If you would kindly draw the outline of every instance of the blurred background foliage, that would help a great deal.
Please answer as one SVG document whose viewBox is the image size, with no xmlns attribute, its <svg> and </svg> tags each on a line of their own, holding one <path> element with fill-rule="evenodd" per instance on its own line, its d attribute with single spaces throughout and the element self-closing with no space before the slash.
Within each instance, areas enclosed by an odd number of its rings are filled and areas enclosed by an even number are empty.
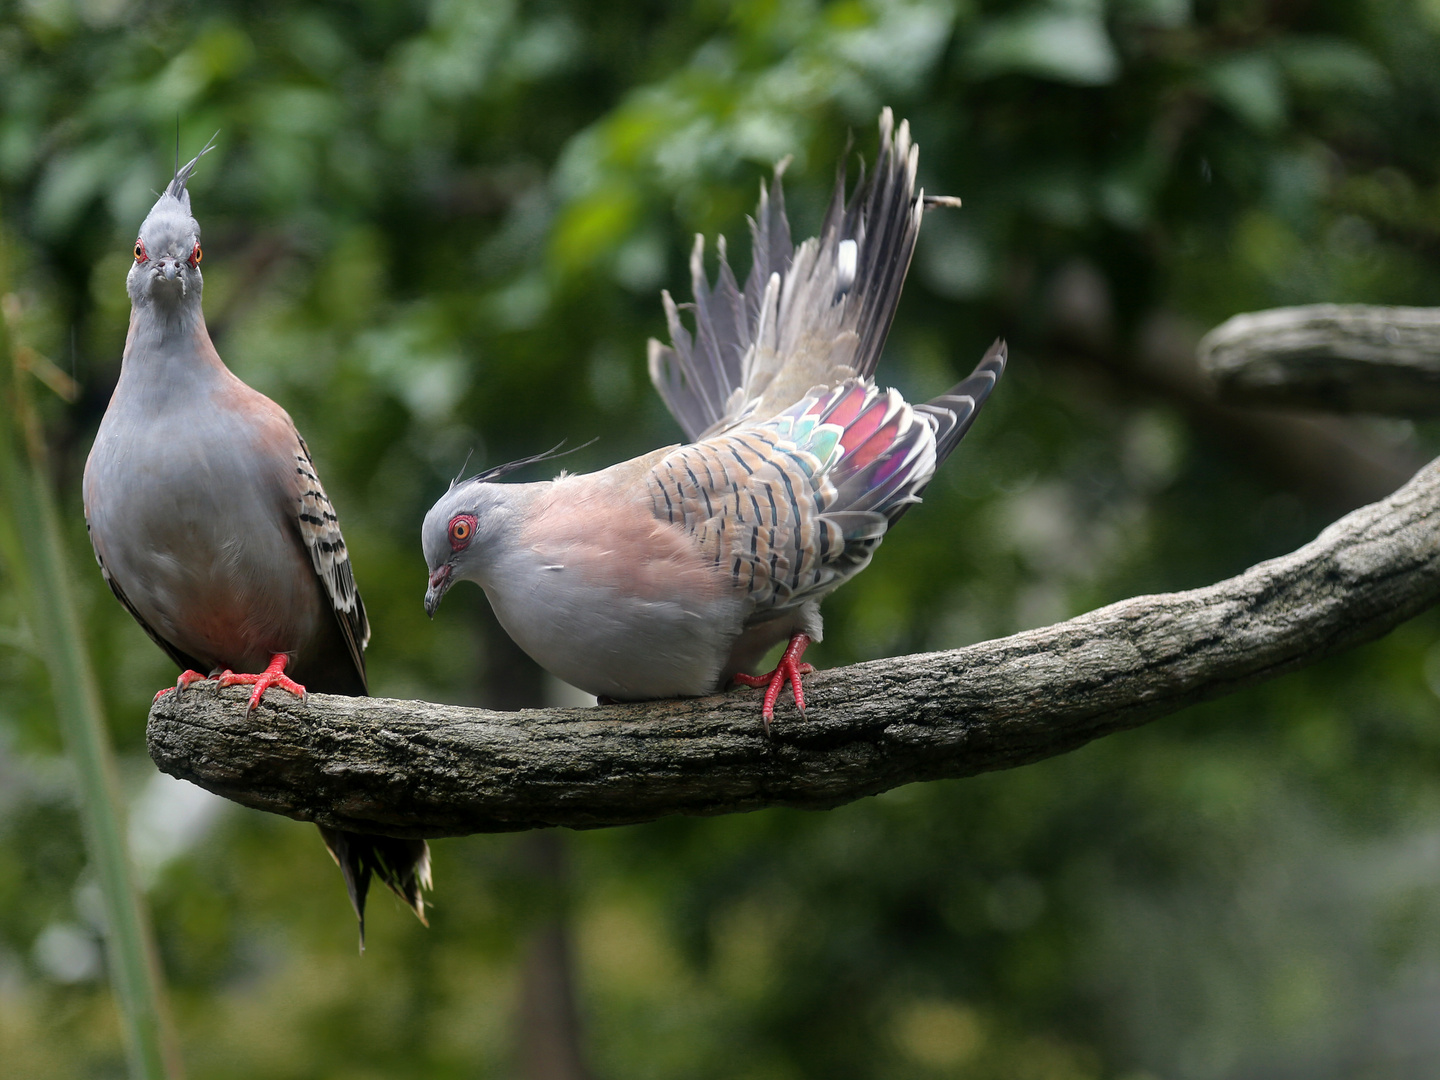
<svg viewBox="0 0 1440 1080">
<path fill-rule="evenodd" d="M 1198 586 L 1299 545 L 1340 512 L 1387 493 L 1440 447 L 1440 428 L 1407 423 L 1235 411 L 1211 404 L 1193 365 L 1198 334 L 1234 312 L 1309 301 L 1440 304 L 1440 3 L 1435 0 L 749 0 L 740 4 L 627 2 L 4 0 L 0 4 L 0 210 L 13 275 L 3 312 L 30 368 L 58 393 L 36 388 L 130 803 L 132 852 L 147 886 L 191 1076 L 223 1078 L 574 1076 L 546 1047 L 573 1041 L 592 1076 L 618 1078 L 1428 1078 L 1440 1069 L 1440 618 L 1424 616 L 1377 643 L 1264 686 L 1028 769 L 903 789 L 828 813 L 770 812 L 587 833 L 438 841 L 432 929 L 377 896 L 363 959 L 339 880 L 310 827 L 238 808 L 155 773 L 142 744 L 149 697 L 176 673 L 105 590 L 85 542 L 78 476 L 117 372 L 129 309 L 123 283 L 136 227 L 181 155 L 221 132 L 190 187 L 205 237 L 206 316 L 226 362 L 293 413 L 339 510 L 376 632 L 368 657 L 375 694 L 505 706 L 566 698 L 508 650 L 477 590 L 461 591 L 427 624 L 417 524 L 472 448 L 478 464 L 599 437 L 568 465 L 595 468 L 679 438 L 644 376 L 644 339 L 664 334 L 658 290 L 685 293 L 692 234 L 728 234 L 742 263 L 758 179 L 784 154 L 795 229 L 814 231 L 849 132 L 868 157 L 880 105 L 911 119 L 927 191 L 963 196 L 964 210 L 930 215 L 880 374 L 909 395 L 932 395 L 961 377 L 997 333 L 1011 340 L 1013 367 L 963 447 L 866 573 L 831 599 L 818 665 L 959 645 L 1045 623 L 1140 592 Z M 100 910 L 42 670 L 10 583 L 0 578 L 0 1058 L 17 1077 L 120 1077 L 125 1067 L 100 944 Z"/>
</svg>

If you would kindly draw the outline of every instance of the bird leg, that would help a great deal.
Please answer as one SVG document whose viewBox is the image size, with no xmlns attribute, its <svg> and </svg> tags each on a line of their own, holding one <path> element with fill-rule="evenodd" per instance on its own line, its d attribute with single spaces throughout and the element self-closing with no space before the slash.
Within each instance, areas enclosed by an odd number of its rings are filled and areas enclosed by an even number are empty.
<svg viewBox="0 0 1440 1080">
<path fill-rule="evenodd" d="M 774 714 L 774 708 L 780 694 L 786 683 L 790 683 L 796 705 L 802 716 L 806 710 L 801 675 L 814 671 L 811 664 L 799 662 L 811 640 L 807 634 L 795 633 L 774 670 L 768 674 L 759 676 L 737 673 L 732 677 L 735 682 L 754 687 L 767 686 L 763 702 L 762 715 L 767 733 Z"/>
<path fill-rule="evenodd" d="M 286 653 L 277 653 L 272 656 L 270 663 L 264 672 L 259 674 L 238 674 L 227 669 L 219 675 L 218 682 L 221 687 L 236 685 L 254 685 L 247 711 L 253 711 L 259 704 L 266 690 L 273 686 L 283 689 L 303 698 L 306 693 L 305 687 L 286 676 L 283 671 L 290 658 Z"/>
<path fill-rule="evenodd" d="M 185 689 L 194 682 L 205 681 L 209 676 L 188 668 L 179 677 L 174 687 L 166 687 L 157 692 L 153 699 L 152 703 L 173 690 L 180 691 Z"/>
</svg>

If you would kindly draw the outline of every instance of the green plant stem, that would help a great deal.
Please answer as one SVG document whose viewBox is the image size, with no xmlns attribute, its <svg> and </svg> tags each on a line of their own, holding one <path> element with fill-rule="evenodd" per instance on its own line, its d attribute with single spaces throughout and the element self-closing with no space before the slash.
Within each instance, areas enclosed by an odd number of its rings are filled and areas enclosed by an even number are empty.
<svg viewBox="0 0 1440 1080">
<path fill-rule="evenodd" d="M 49 671 L 57 719 L 79 783 L 79 804 L 88 850 L 104 896 L 109 971 L 122 1015 L 131 1076 L 148 1080 L 177 1080 L 183 1074 L 178 1045 L 169 1017 L 162 975 L 143 896 L 137 887 L 129 857 L 120 786 L 94 672 L 79 623 L 61 529 L 36 440 L 24 434 L 35 429 L 24 374 L 15 367 L 5 318 L 0 314 L 0 394 L 7 399 L 0 408 L 0 550 L 20 594 L 24 612 Z M 7 281 L 3 241 L 0 237 L 0 297 Z"/>
</svg>

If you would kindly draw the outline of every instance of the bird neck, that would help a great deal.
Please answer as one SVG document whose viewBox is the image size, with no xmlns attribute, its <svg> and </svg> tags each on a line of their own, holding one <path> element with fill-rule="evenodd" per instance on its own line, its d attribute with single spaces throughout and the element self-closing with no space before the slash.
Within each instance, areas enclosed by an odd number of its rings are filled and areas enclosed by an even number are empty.
<svg viewBox="0 0 1440 1080">
<path fill-rule="evenodd" d="M 193 385 L 196 381 L 228 376 L 229 372 L 213 346 L 199 304 L 161 305 L 153 303 L 133 308 L 121 369 L 120 384 L 145 386 L 167 395 Z"/>
<path fill-rule="evenodd" d="M 132 315 L 126 349 L 127 355 L 136 349 L 149 352 L 187 345 L 192 341 L 197 329 L 208 337 L 202 309 L 199 303 L 181 299 L 172 303 L 152 300 L 138 305 L 132 304 Z"/>
</svg>

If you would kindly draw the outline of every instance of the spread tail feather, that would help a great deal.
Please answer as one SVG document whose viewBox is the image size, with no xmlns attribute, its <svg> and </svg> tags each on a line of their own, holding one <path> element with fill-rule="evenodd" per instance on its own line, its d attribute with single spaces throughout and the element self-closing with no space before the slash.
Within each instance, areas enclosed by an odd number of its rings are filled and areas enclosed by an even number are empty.
<svg viewBox="0 0 1440 1080">
<path fill-rule="evenodd" d="M 762 421 L 787 409 L 815 386 L 833 386 L 849 378 L 869 378 L 875 369 L 911 261 L 923 211 L 927 205 L 954 205 L 957 199 L 927 198 L 916 187 L 917 151 L 904 120 L 897 126 L 888 107 L 880 116 L 880 150 L 870 173 L 862 167 L 855 191 L 846 201 L 844 161 L 819 236 L 792 247 L 781 182 L 785 163 L 778 165 L 770 188 L 762 184 L 760 202 L 752 224 L 752 266 L 742 291 L 728 264 L 723 237 L 718 244 L 720 261 L 716 285 L 710 286 L 703 265 L 703 242 L 699 236 L 690 261 L 693 291 L 694 336 L 681 323 L 681 306 L 663 294 L 672 345 L 650 342 L 649 367 L 655 387 L 689 438 L 698 441 L 746 421 Z"/>
<path fill-rule="evenodd" d="M 351 902 L 359 921 L 360 951 L 365 949 L 364 909 L 372 874 L 392 890 L 427 927 L 422 890 L 432 889 L 429 848 L 426 840 L 389 837 L 345 831 L 318 826 L 326 847 L 341 870 Z"/>
</svg>

